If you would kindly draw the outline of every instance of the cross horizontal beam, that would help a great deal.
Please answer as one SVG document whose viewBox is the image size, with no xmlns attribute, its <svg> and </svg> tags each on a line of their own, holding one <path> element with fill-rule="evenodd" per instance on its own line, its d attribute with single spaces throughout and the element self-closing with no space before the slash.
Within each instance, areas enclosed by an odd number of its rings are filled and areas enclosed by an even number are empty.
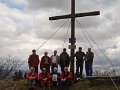
<svg viewBox="0 0 120 90">
<path fill-rule="evenodd" d="M 74 15 L 71 14 L 58 16 L 49 17 L 49 20 L 54 20 L 63 19 L 75 17 L 75 18 L 78 17 L 93 16 L 100 15 L 100 11 L 92 11 L 94 12 L 81 13 L 77 13 Z"/>
</svg>

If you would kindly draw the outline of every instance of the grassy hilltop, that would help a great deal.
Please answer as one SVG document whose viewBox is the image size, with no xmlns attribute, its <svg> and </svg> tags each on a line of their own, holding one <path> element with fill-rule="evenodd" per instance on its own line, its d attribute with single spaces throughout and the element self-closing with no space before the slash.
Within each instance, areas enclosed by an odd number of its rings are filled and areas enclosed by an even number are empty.
<svg viewBox="0 0 120 90">
<path fill-rule="evenodd" d="M 103 80 L 97 80 L 95 84 L 93 85 L 90 83 L 91 82 L 85 79 L 82 80 L 70 87 L 70 90 L 116 90 L 116 89 L 112 83 L 112 82 L 108 80 L 109 81 Z M 22 81 L 0 81 L 0 90 L 28 90 L 27 83 L 25 80 L 20 80 Z M 120 90 L 120 81 L 118 82 L 116 82 L 119 89 Z M 35 90 L 42 90 L 38 87 L 37 86 Z"/>
</svg>

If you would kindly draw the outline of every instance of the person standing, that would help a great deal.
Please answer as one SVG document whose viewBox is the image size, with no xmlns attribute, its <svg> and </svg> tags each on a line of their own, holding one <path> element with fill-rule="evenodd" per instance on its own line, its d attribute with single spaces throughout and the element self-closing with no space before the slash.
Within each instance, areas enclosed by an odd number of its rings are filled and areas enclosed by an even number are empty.
<svg viewBox="0 0 120 90">
<path fill-rule="evenodd" d="M 43 57 L 41 59 L 40 66 L 41 72 L 43 68 L 46 68 L 47 72 L 50 72 L 51 61 L 49 55 L 48 57 L 48 52 L 45 52 Z"/>
<path fill-rule="evenodd" d="M 94 54 L 91 50 L 91 48 L 88 48 L 88 52 L 86 54 L 85 67 L 86 72 L 86 76 L 92 76 L 93 70 L 92 68 L 93 64 Z"/>
<path fill-rule="evenodd" d="M 38 69 L 39 61 L 39 57 L 36 53 L 36 50 L 34 49 L 33 48 L 32 53 L 29 57 L 28 60 L 29 68 L 34 67 L 35 68 L 35 72 L 38 73 Z"/>
<path fill-rule="evenodd" d="M 57 54 L 57 50 L 54 50 L 54 55 L 51 56 L 51 64 L 52 62 L 51 67 L 52 73 L 54 68 L 54 67 L 58 67 L 59 61 L 59 56 Z"/>
<path fill-rule="evenodd" d="M 85 53 L 82 51 L 82 47 L 79 47 L 79 51 L 78 51 L 74 54 L 74 57 L 76 57 L 77 60 L 76 60 L 76 76 L 77 78 L 82 78 L 82 73 L 83 73 L 83 63 L 85 58 L 86 58 L 86 56 Z M 79 68 L 80 68 L 80 72 L 79 72 Z M 80 73 L 80 74 L 79 74 Z"/>
<path fill-rule="evenodd" d="M 64 48 L 62 53 L 60 55 L 60 63 L 61 71 L 63 72 L 64 71 L 64 67 L 69 67 L 70 59 L 69 61 L 69 56 L 66 51 L 66 48 Z"/>
</svg>

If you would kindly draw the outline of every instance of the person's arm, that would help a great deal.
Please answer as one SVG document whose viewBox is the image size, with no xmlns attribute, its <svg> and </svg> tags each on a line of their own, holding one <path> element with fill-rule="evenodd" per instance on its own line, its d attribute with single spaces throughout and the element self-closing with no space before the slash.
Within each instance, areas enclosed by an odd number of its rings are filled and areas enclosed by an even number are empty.
<svg viewBox="0 0 120 90">
<path fill-rule="evenodd" d="M 40 62 L 40 66 L 41 72 L 44 67 L 43 62 L 44 57 L 42 57 Z"/>
<path fill-rule="evenodd" d="M 28 62 L 29 67 L 30 67 L 31 59 L 31 55 L 29 55 Z"/>
<path fill-rule="evenodd" d="M 52 64 L 53 56 L 53 54 L 50 58 Z"/>
<path fill-rule="evenodd" d="M 94 57 L 94 53 L 92 52 L 91 51 L 90 59 L 93 59 Z"/>
<path fill-rule="evenodd" d="M 69 72 L 68 77 L 65 79 L 72 79 L 72 74 L 73 73 Z"/>
<path fill-rule="evenodd" d="M 87 59 L 86 58 L 86 55 L 83 51 L 83 58 L 84 56 L 83 60 Z"/>
<path fill-rule="evenodd" d="M 93 55 L 93 59 L 94 57 L 94 53 L 92 51 Z"/>
<path fill-rule="evenodd" d="M 52 62 L 50 57 L 48 57 L 50 67 L 52 64 Z"/>
<path fill-rule="evenodd" d="M 39 56 L 37 55 L 38 64 L 38 66 L 40 61 L 39 60 Z"/>
<path fill-rule="evenodd" d="M 70 62 L 70 58 L 68 54 L 67 55 L 68 65 L 66 66 L 69 66 Z"/>
<path fill-rule="evenodd" d="M 30 77 L 29 73 L 27 73 L 26 78 L 29 79 Z"/>
<path fill-rule="evenodd" d="M 51 79 L 52 77 L 53 76 L 49 73 L 47 73 L 47 79 Z"/>
<path fill-rule="evenodd" d="M 38 75 L 39 74 L 35 73 L 35 79 L 38 79 Z"/>
<path fill-rule="evenodd" d="M 64 79 L 64 73 L 62 72 L 60 76 L 60 79 Z"/>
<path fill-rule="evenodd" d="M 39 76 L 39 80 L 43 80 L 42 73 L 40 73 Z"/>
<path fill-rule="evenodd" d="M 88 60 L 92 60 L 94 58 L 94 54 L 95 53 L 91 52 L 88 58 Z"/>
<path fill-rule="evenodd" d="M 28 79 L 34 79 L 34 77 L 32 77 L 32 76 L 29 72 L 26 77 Z"/>
<path fill-rule="evenodd" d="M 77 55 L 77 51 L 76 53 L 71 57 L 76 57 Z"/>
<path fill-rule="evenodd" d="M 59 65 L 62 66 L 62 55 L 60 53 L 59 60 Z"/>
<path fill-rule="evenodd" d="M 59 56 L 57 54 L 57 61 L 56 61 L 59 66 Z"/>
</svg>

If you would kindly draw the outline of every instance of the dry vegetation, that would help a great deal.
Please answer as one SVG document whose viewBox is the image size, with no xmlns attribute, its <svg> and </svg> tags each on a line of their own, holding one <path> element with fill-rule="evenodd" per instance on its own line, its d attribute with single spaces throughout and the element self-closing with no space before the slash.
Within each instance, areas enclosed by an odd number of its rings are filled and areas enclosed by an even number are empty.
<svg viewBox="0 0 120 90">
<path fill-rule="evenodd" d="M 70 90 L 116 90 L 114 86 L 111 81 L 107 80 L 109 81 L 101 80 L 97 80 L 95 84 L 93 85 L 90 83 L 91 82 L 85 79 L 84 79 L 80 81 L 72 86 L 71 86 Z M 0 90 L 28 90 L 27 83 L 25 80 L 22 80 L 18 81 L 0 81 Z M 120 81 L 118 82 L 116 82 L 119 89 L 120 90 Z M 36 87 L 36 89 L 34 90 L 41 90 L 40 87 Z"/>
</svg>

